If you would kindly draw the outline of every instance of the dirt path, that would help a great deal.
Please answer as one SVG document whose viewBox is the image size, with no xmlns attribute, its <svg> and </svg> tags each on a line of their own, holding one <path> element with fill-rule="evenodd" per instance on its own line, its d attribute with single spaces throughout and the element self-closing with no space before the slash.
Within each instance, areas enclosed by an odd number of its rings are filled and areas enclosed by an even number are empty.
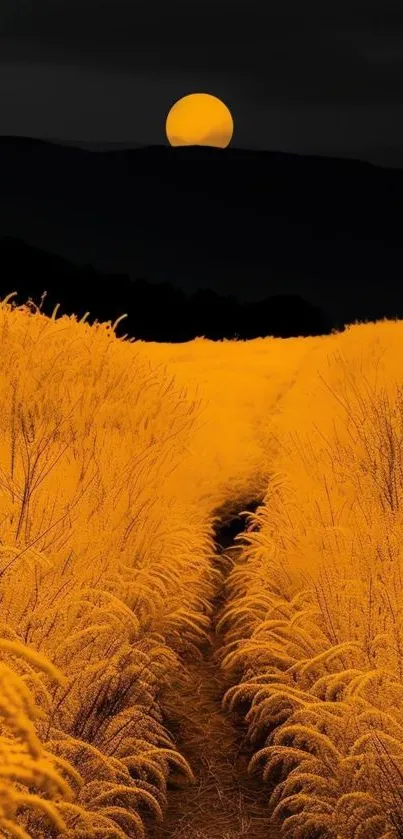
<svg viewBox="0 0 403 839">
<path fill-rule="evenodd" d="M 168 787 L 168 802 L 163 825 L 154 825 L 149 833 L 150 839 L 240 839 L 245 836 L 255 839 L 278 839 L 280 829 L 269 821 L 267 808 L 268 792 L 260 778 L 248 776 L 247 766 L 251 756 L 245 742 L 246 726 L 236 721 L 221 709 L 221 700 L 226 688 L 218 665 L 214 660 L 214 653 L 222 644 L 222 638 L 214 630 L 226 598 L 225 579 L 232 565 L 226 555 L 236 559 L 237 549 L 232 548 L 216 558 L 223 573 L 221 588 L 217 591 L 212 618 L 212 645 L 204 648 L 202 661 L 186 664 L 190 679 L 188 684 L 180 679 L 164 701 L 163 709 L 166 727 L 174 737 L 178 749 L 188 760 L 196 779 L 195 785 L 170 779 Z"/>
</svg>

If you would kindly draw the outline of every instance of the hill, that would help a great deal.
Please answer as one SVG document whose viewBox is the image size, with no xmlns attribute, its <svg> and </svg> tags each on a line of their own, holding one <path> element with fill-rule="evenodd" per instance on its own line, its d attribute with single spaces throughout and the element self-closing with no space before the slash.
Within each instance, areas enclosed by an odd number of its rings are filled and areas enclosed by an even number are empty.
<svg viewBox="0 0 403 839">
<path fill-rule="evenodd" d="M 280 295 L 256 302 L 240 303 L 236 298 L 218 295 L 210 289 L 200 290 L 188 297 L 170 283 L 151 284 L 140 278 L 132 282 L 126 274 L 104 274 L 96 271 L 92 265 L 77 265 L 61 257 L 31 246 L 19 238 L 3 237 L 0 241 L 0 292 L 3 297 L 15 290 L 19 295 L 12 301 L 19 306 L 30 298 L 47 314 L 51 315 L 56 303 L 60 304 L 59 315 L 75 313 L 80 319 L 89 310 L 89 322 L 115 320 L 125 313 L 129 317 L 117 326 L 117 335 L 127 334 L 136 338 L 150 341 L 183 342 L 202 335 L 210 339 L 263 337 L 269 334 L 278 337 L 326 334 L 336 325 L 330 313 L 322 310 L 298 296 Z"/>
<path fill-rule="evenodd" d="M 340 321 L 403 314 L 399 280 L 403 254 L 401 235 L 403 219 L 403 171 L 377 167 L 365 162 L 235 149 L 154 146 L 128 150 L 97 152 L 24 137 L 1 137 L 0 142 L 2 185 L 0 200 L 0 235 L 20 237 L 31 245 L 50 250 L 76 262 L 93 264 L 97 271 L 125 273 L 133 280 L 140 276 L 153 283 L 169 281 L 187 293 L 200 287 L 251 301 L 278 294 L 299 294 L 313 304 L 328 307 Z"/>
</svg>

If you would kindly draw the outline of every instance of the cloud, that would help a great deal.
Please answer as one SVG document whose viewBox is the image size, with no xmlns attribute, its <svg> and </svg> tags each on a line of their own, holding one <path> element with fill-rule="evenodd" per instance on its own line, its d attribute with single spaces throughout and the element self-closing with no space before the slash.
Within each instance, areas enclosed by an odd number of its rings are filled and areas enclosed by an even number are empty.
<svg viewBox="0 0 403 839">
<path fill-rule="evenodd" d="M 201 137 L 197 138 L 196 140 L 185 138 L 179 135 L 171 134 L 170 141 L 173 146 L 186 145 L 205 145 L 219 147 L 225 147 L 229 144 L 228 133 L 225 128 L 220 131 L 219 129 L 212 129 L 207 132 Z"/>
</svg>

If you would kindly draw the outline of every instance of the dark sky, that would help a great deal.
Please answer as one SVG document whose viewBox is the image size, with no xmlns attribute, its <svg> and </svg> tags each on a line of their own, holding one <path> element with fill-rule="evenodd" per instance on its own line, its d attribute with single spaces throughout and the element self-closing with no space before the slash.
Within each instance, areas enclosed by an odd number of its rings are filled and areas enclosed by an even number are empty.
<svg viewBox="0 0 403 839">
<path fill-rule="evenodd" d="M 165 144 L 165 117 L 172 104 L 183 95 L 203 90 L 222 98 L 233 114 L 235 129 L 232 146 L 356 157 L 390 165 L 403 165 L 403 3 L 399 0 L 279 0 L 275 3 L 266 0 L 142 0 L 0 0 L 0 133 L 84 141 L 132 141 L 143 144 Z"/>
</svg>

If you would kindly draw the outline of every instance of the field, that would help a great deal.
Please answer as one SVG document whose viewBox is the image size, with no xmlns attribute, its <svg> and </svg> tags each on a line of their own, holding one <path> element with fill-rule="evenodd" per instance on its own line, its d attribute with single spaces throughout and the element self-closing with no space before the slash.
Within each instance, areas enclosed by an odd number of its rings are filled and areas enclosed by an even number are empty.
<svg viewBox="0 0 403 839">
<path fill-rule="evenodd" d="M 213 342 L 200 338 L 187 344 L 169 345 L 116 338 L 115 324 L 90 324 L 57 313 L 47 318 L 33 303 L 17 308 L 9 295 L 0 305 L 2 361 L 0 376 L 0 838 L 133 839 L 275 839 L 400 839 L 403 835 L 403 524 L 403 389 L 401 360 L 403 323 L 392 321 L 351 325 L 345 332 L 324 337 Z M 245 513 L 245 532 L 222 546 L 223 526 L 239 513 Z"/>
</svg>

